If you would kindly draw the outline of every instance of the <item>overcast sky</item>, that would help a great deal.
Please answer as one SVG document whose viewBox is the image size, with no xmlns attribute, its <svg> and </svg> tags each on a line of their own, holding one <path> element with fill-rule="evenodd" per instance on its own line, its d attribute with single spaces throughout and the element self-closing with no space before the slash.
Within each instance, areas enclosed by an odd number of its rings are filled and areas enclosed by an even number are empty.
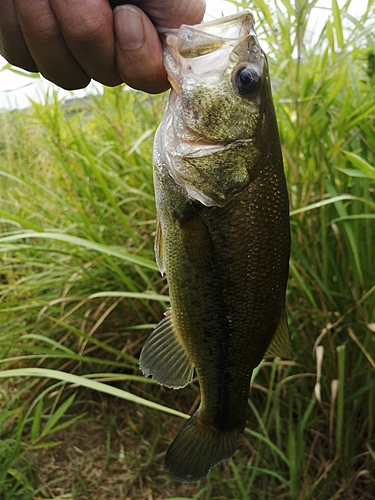
<svg viewBox="0 0 375 500">
<path fill-rule="evenodd" d="M 94 89 L 95 84 L 91 84 L 85 89 L 73 92 L 67 92 L 47 82 L 43 78 L 31 79 L 25 76 L 18 75 L 8 71 L 4 71 L 0 73 L 0 109 L 4 108 L 11 109 L 17 107 L 23 108 L 29 105 L 28 96 L 39 102 L 43 102 L 45 93 L 48 88 L 57 88 L 59 97 L 83 96 Z M 227 15 L 236 12 L 235 6 L 225 1 L 219 0 L 206 0 L 207 7 L 205 21 L 221 16 L 221 14 Z M 323 8 L 331 6 L 331 0 L 319 0 L 317 5 L 321 9 L 314 9 L 314 13 L 316 17 L 314 23 L 318 23 L 323 25 L 327 16 Z M 367 4 L 367 0 L 355 0 L 351 13 L 357 18 L 365 9 Z M 0 55 L 0 69 L 7 63 Z M 340 5 L 344 4 L 344 0 L 339 0 Z"/>
</svg>

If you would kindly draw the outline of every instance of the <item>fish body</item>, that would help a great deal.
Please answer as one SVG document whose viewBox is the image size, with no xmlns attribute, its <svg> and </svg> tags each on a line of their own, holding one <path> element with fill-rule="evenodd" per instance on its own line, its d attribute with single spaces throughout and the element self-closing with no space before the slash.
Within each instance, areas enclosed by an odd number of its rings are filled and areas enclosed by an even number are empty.
<svg viewBox="0 0 375 500">
<path fill-rule="evenodd" d="M 165 386 L 179 388 L 190 383 L 195 368 L 200 384 L 201 400 L 199 409 L 186 423 L 168 449 L 164 469 L 177 481 L 195 481 L 205 476 L 211 467 L 233 455 L 237 448 L 238 437 L 245 427 L 248 392 L 252 372 L 264 357 L 290 357 L 291 347 L 285 312 L 285 297 L 290 249 L 289 206 L 279 137 L 272 97 L 266 57 L 257 41 L 251 13 L 247 10 L 233 16 L 196 26 L 183 26 L 178 30 L 165 30 L 161 33 L 165 64 L 172 87 L 167 108 L 155 138 L 154 155 L 154 178 L 157 209 L 156 258 L 161 272 L 167 274 L 171 307 L 149 338 L 140 355 L 141 370 Z"/>
</svg>

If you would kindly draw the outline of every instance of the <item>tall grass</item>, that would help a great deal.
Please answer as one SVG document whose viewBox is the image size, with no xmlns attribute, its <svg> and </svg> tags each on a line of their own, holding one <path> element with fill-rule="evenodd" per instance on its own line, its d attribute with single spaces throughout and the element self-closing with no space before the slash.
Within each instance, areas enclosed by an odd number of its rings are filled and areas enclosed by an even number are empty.
<svg viewBox="0 0 375 500">
<path fill-rule="evenodd" d="M 113 380 L 125 387 L 138 379 L 138 334 L 145 334 L 167 306 L 168 296 L 160 294 L 166 286 L 159 277 L 153 255 L 153 235 L 155 220 L 151 161 L 152 137 L 164 104 L 144 96 L 119 88 L 105 91 L 103 95 L 78 104 L 66 104 L 57 100 L 55 94 L 47 95 L 45 105 L 32 104 L 28 111 L 7 113 L 1 116 L 2 124 L 0 187 L 1 266 L 0 303 L 1 343 L 0 362 L 3 368 L 2 377 L 11 377 L 9 382 L 2 385 L 8 418 L 3 428 L 5 436 L 11 426 L 18 426 L 18 444 L 15 449 L 15 461 L 26 444 L 22 439 L 27 438 L 31 447 L 44 436 L 27 430 L 37 411 L 46 413 L 57 404 L 61 396 L 59 389 L 72 382 L 70 376 L 89 376 L 97 381 L 82 378 L 79 385 L 119 396 L 120 389 L 100 385 L 93 387 L 101 380 Z M 135 395 L 123 390 L 120 397 L 138 399 Z M 140 402 L 153 404 L 149 396 L 147 400 L 138 396 Z M 18 376 L 28 377 L 19 382 Z M 12 389 L 16 379 L 17 390 Z"/>
<path fill-rule="evenodd" d="M 161 463 L 167 440 L 142 460 L 149 465 L 140 484 L 133 484 L 139 472 L 133 468 L 129 487 L 133 497 L 144 498 L 147 484 L 156 498 L 184 497 L 206 499 L 312 499 L 373 498 L 375 494 L 375 335 L 375 116 L 374 69 L 371 63 L 375 49 L 373 0 L 361 18 L 348 15 L 349 1 L 341 8 L 332 0 L 325 25 L 314 29 L 311 12 L 317 8 L 317 1 L 256 1 L 230 2 L 253 10 L 261 44 L 266 46 L 290 192 L 292 235 L 292 252 L 287 302 L 294 349 L 293 361 L 264 362 L 254 377 L 249 406 L 249 419 L 241 449 L 234 459 L 214 470 L 194 488 L 175 486 L 162 475 Z M 47 95 L 45 105 L 33 104 L 29 110 L 0 115 L 0 227 L 1 231 L 0 318 L 1 407 L 0 430 L 6 444 L 1 455 L 0 496 L 6 491 L 9 498 L 32 498 L 40 485 L 25 454 L 58 445 L 58 432 L 76 424 L 91 408 L 82 402 L 96 393 L 110 394 L 138 408 L 138 417 L 127 417 L 136 436 L 134 418 L 148 421 L 154 433 L 147 439 L 160 440 L 161 430 L 174 423 L 159 416 L 159 409 L 182 416 L 169 406 L 187 411 L 197 396 L 196 388 L 172 394 L 161 391 L 139 375 L 137 357 L 150 328 L 160 318 L 168 303 L 166 284 L 155 268 L 153 253 L 155 222 L 151 161 L 152 139 L 166 100 L 162 97 L 151 97 L 120 87 L 75 104 L 59 102 L 54 94 Z M 86 477 L 75 488 L 90 489 L 92 498 L 102 498 Z M 147 404 L 155 413 L 141 413 Z M 37 493 L 48 499 L 46 489 Z M 155 429 L 150 422 L 157 417 Z"/>
</svg>

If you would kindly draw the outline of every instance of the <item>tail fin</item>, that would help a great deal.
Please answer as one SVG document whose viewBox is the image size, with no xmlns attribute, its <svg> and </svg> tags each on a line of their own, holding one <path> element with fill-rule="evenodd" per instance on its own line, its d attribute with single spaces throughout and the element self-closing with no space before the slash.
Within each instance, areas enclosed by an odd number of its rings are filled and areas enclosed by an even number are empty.
<svg viewBox="0 0 375 500">
<path fill-rule="evenodd" d="M 186 423 L 182 428 L 177 436 L 168 448 L 165 459 L 164 467 L 169 476 L 177 481 L 184 482 L 191 482 L 196 481 L 206 476 L 209 470 L 223 460 L 231 458 L 237 450 L 239 430 L 222 431 L 199 421 L 196 412 Z"/>
</svg>

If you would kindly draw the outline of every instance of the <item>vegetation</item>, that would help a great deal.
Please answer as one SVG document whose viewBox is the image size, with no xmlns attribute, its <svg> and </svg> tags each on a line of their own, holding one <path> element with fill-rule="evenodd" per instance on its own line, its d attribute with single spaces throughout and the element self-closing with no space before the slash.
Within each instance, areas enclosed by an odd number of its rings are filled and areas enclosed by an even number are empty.
<svg viewBox="0 0 375 500">
<path fill-rule="evenodd" d="M 178 485 L 165 476 L 161 465 L 167 445 L 180 426 L 184 415 L 195 410 L 200 396 L 196 383 L 181 391 L 169 391 L 140 376 L 137 358 L 145 339 L 168 305 L 167 284 L 158 274 L 153 255 L 155 219 L 151 164 L 153 135 L 165 106 L 165 96 L 152 97 L 123 88 L 103 89 L 103 94 L 78 103 L 60 103 L 53 94 L 47 95 L 45 104 L 0 115 L 0 366 L 0 497 L 7 500 L 61 498 L 102 500 L 116 498 L 193 499 L 370 499 L 375 497 L 375 246 L 375 94 L 373 90 L 375 42 L 375 12 L 373 0 L 361 18 L 348 15 L 349 0 L 342 8 L 333 0 L 325 24 L 315 30 L 309 21 L 317 0 L 283 1 L 234 2 L 236 6 L 252 8 L 260 41 L 267 48 L 291 201 L 292 251 L 287 301 L 294 351 L 292 361 L 263 362 L 253 377 L 248 422 L 240 450 L 233 459 L 212 470 L 207 478 L 193 485 Z"/>
</svg>

